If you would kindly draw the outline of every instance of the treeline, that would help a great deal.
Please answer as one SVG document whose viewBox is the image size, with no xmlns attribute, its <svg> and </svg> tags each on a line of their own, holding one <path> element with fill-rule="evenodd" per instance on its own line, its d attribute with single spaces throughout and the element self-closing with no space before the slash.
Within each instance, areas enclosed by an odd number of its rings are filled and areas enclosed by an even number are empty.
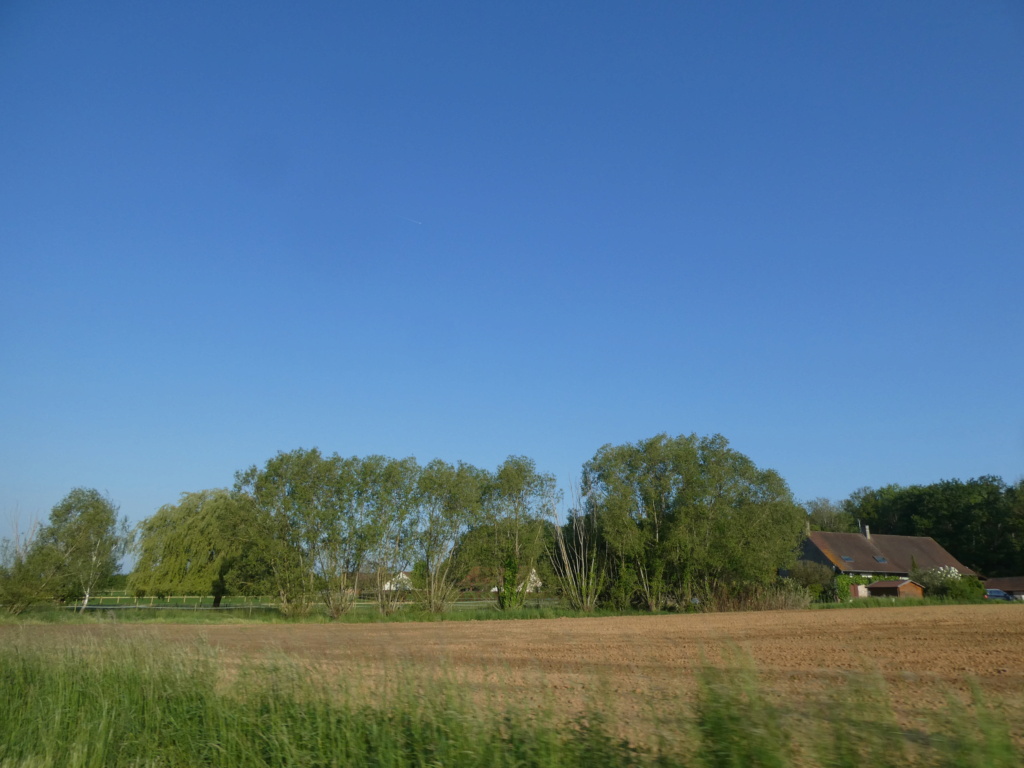
<svg viewBox="0 0 1024 768">
<path fill-rule="evenodd" d="M 264 464 L 237 472 L 232 487 L 186 493 L 129 531 L 111 500 L 90 489 L 75 489 L 53 509 L 49 521 L 22 539 L 5 540 L 0 554 L 0 605 L 15 613 L 38 601 L 83 602 L 110 581 L 129 547 L 136 560 L 127 585 L 138 595 L 205 594 L 219 604 L 226 595 L 271 595 L 284 613 L 299 616 L 319 606 L 334 618 L 347 612 L 360 594 L 373 594 L 382 614 L 390 614 L 410 598 L 432 613 L 444 612 L 468 584 L 491 594 L 501 609 L 520 607 L 538 582 L 578 610 L 642 608 L 646 610 L 792 604 L 810 598 L 805 589 L 776 575 L 793 564 L 806 528 L 855 532 L 863 524 L 880 533 L 932 536 L 963 562 L 985 576 L 1024 574 L 1024 481 L 1010 487 L 994 476 L 922 486 L 861 489 L 841 503 L 818 499 L 799 506 L 779 473 L 759 468 L 721 436 L 661 435 L 634 443 L 602 446 L 584 466 L 565 519 L 559 519 L 560 497 L 554 477 L 538 470 L 531 458 L 513 455 L 494 470 L 436 460 L 421 466 L 414 458 L 348 457 L 302 449 L 279 453 Z"/>
<path fill-rule="evenodd" d="M 875 533 L 932 537 L 968 567 L 987 577 L 1024 575 L 1024 479 L 1010 486 L 997 476 L 983 476 L 969 481 L 944 480 L 928 485 L 901 486 L 893 484 L 876 489 L 866 487 L 859 489 L 841 503 L 819 498 L 805 504 L 813 529 L 826 531 L 856 532 L 866 525 Z"/>
<path fill-rule="evenodd" d="M 494 470 L 436 460 L 421 466 L 414 458 L 348 457 L 302 449 L 280 453 L 265 463 L 236 473 L 233 487 L 187 493 L 139 524 L 133 533 L 135 564 L 127 585 L 139 595 L 212 594 L 217 605 L 227 595 L 271 595 L 286 614 L 300 615 L 319 605 L 335 618 L 349 610 L 358 594 L 372 593 L 384 615 L 411 597 L 431 612 L 447 611 L 470 575 L 503 609 L 521 606 L 538 581 L 582 611 L 605 606 L 657 609 L 708 603 L 724 595 L 740 595 L 774 587 L 778 570 L 792 564 L 806 518 L 778 473 L 758 468 L 720 436 L 659 436 L 635 443 L 602 447 L 585 466 L 566 519 L 559 520 L 560 497 L 553 475 L 539 471 L 529 457 L 512 456 Z M 0 601 L 10 610 L 40 599 L 75 600 L 76 588 L 53 592 L 34 553 L 42 546 L 42 536 L 9 549 L 0 570 Z M 128 542 L 110 522 L 92 527 L 96 535 Z M 12 600 L 14 583 L 31 584 Z"/>
<path fill-rule="evenodd" d="M 286 613 L 302 614 L 318 603 L 334 618 L 348 611 L 359 592 L 374 594 L 382 614 L 392 613 L 411 594 L 429 612 L 447 611 L 471 570 L 502 609 L 522 606 L 531 584 L 544 583 L 583 611 L 606 605 L 656 609 L 709 600 L 723 591 L 767 588 L 775 582 L 777 571 L 791 562 L 803 528 L 803 515 L 782 478 L 730 448 L 724 437 L 660 436 L 633 444 L 603 447 L 584 467 L 582 483 L 566 522 L 558 521 L 559 496 L 554 476 L 538 471 L 530 458 L 513 455 L 494 471 L 436 460 L 422 467 L 412 458 L 326 456 L 314 449 L 281 453 L 263 465 L 237 473 L 233 489 L 187 494 L 138 526 L 137 562 L 128 585 L 140 593 L 211 592 L 217 601 L 229 594 L 272 594 Z"/>
<path fill-rule="evenodd" d="M 547 533 L 546 524 L 553 517 L 558 499 L 554 477 L 538 471 L 531 459 L 514 455 L 492 472 L 463 463 L 451 464 L 437 459 L 422 467 L 412 458 L 324 456 L 318 449 L 299 450 L 276 455 L 264 465 L 237 473 L 233 489 L 185 494 L 177 505 L 167 505 L 138 527 L 137 564 L 129 579 L 129 588 L 148 594 L 165 594 L 182 591 L 214 595 L 216 603 L 227 594 L 274 595 L 285 614 L 302 614 L 319 602 L 333 618 L 347 612 L 360 592 L 373 592 L 383 614 L 394 612 L 412 585 L 428 610 L 439 612 L 447 609 L 471 566 L 482 564 L 494 575 L 498 605 L 515 608 L 527 599 L 522 581 L 540 565 Z M 406 583 L 401 574 L 413 570 L 413 584 Z"/>
</svg>

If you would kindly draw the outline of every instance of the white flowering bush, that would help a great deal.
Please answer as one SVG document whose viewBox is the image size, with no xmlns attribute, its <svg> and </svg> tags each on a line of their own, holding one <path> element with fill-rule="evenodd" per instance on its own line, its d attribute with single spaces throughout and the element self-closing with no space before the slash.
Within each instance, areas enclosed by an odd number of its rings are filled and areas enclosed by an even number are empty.
<svg viewBox="0 0 1024 768">
<path fill-rule="evenodd" d="M 982 597 L 984 590 L 983 585 L 974 577 L 965 577 L 953 566 L 941 566 L 930 569 L 913 573 L 910 577 L 925 587 L 925 596 L 944 597 L 960 600 L 968 600 Z"/>
</svg>

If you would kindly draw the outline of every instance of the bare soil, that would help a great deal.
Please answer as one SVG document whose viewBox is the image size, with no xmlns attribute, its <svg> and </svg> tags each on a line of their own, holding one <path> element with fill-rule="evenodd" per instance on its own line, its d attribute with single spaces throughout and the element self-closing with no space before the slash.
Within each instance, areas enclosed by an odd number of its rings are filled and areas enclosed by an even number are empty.
<svg viewBox="0 0 1024 768">
<path fill-rule="evenodd" d="M 500 693 L 521 704 L 542 696 L 571 713 L 597 690 L 612 699 L 626 730 L 649 727 L 652 709 L 687 698 L 694 688 L 694 672 L 703 665 L 724 665 L 736 649 L 752 659 L 770 696 L 802 707 L 835 706 L 852 676 L 866 671 L 883 677 L 900 722 L 910 723 L 930 709 L 944 706 L 951 696 L 965 698 L 973 680 L 991 700 L 1008 707 L 1011 721 L 1024 724 L 1024 604 L 983 605 L 566 619 L 369 624 L 282 624 L 166 625 L 160 624 L 0 625 L 0 642 L 24 645 L 134 639 L 166 646 L 205 643 L 218 650 L 229 666 L 253 660 L 284 657 L 294 659 L 319 675 L 358 676 L 372 686 L 374 678 L 398 666 L 430 674 L 442 670 L 467 684 Z"/>
</svg>

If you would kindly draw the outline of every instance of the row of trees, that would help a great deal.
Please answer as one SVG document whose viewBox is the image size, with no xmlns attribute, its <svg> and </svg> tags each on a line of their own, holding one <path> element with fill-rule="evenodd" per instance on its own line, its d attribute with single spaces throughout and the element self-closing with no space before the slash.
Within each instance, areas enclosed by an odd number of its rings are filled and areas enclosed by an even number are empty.
<svg viewBox="0 0 1024 768">
<path fill-rule="evenodd" d="M 876 533 L 933 537 L 966 565 L 985 576 L 1016 576 L 1024 573 L 1024 479 L 1010 486 L 997 476 L 985 476 L 967 481 L 945 480 L 933 484 L 908 486 L 888 485 L 878 489 L 860 488 L 840 503 L 818 498 L 805 504 L 812 527 L 817 530 L 857 532 L 860 526 L 867 525 Z"/>
<path fill-rule="evenodd" d="M 723 436 L 662 435 L 633 443 L 603 446 L 584 467 L 565 521 L 558 520 L 559 496 L 553 476 L 539 471 L 529 457 L 511 456 L 493 472 L 466 464 L 375 456 L 346 458 L 303 449 L 280 453 L 263 464 L 238 472 L 231 488 L 186 493 L 136 526 L 132 547 L 136 559 L 128 586 L 141 595 L 212 594 L 217 605 L 225 595 L 273 595 L 285 613 L 302 614 L 318 603 L 334 618 L 348 611 L 359 593 L 374 593 L 382 614 L 392 613 L 411 591 L 427 611 L 446 611 L 469 575 L 494 594 L 499 608 L 521 607 L 534 574 L 578 609 L 642 607 L 651 610 L 708 603 L 778 588 L 777 572 L 791 566 L 807 523 L 822 530 L 856 530 L 857 520 L 879 532 L 933 536 L 969 566 L 989 576 L 1024 572 L 1024 483 L 1011 487 L 994 478 L 858 491 L 841 504 L 819 499 L 799 507 L 783 479 L 731 448 Z M 95 491 L 77 488 L 53 509 L 49 521 L 24 540 L 6 541 L 0 555 L 0 604 L 13 611 L 40 599 L 87 600 L 113 574 L 131 539 L 115 504 Z"/>
<path fill-rule="evenodd" d="M 335 618 L 347 611 L 360 591 L 374 592 L 382 613 L 392 613 L 404 596 L 400 575 L 413 569 L 418 593 L 429 611 L 444 611 L 454 599 L 459 583 L 473 565 L 482 565 L 494 576 L 499 606 L 516 607 L 525 601 L 524 579 L 541 564 L 548 521 L 553 517 L 558 498 L 554 477 L 537 471 L 532 459 L 514 455 L 492 472 L 463 463 L 451 464 L 437 459 L 422 467 L 413 458 L 395 459 L 379 456 L 345 458 L 302 449 L 276 455 L 264 465 L 237 473 L 234 489 L 185 494 L 177 505 L 167 505 L 139 526 L 138 559 L 128 584 L 140 593 L 165 594 L 182 590 L 213 594 L 218 604 L 224 594 L 274 594 L 285 613 L 304 613 L 317 601 Z"/>
<path fill-rule="evenodd" d="M 234 489 L 185 494 L 177 505 L 166 506 L 139 527 L 138 560 L 129 584 L 141 593 L 158 594 L 182 590 L 212 592 L 217 600 L 226 593 L 274 594 L 285 612 L 300 613 L 319 602 L 334 617 L 347 611 L 360 590 L 375 593 L 382 613 L 393 612 L 405 593 L 395 588 L 402 572 L 412 571 L 417 596 L 428 611 L 447 609 L 467 573 L 473 568 L 493 590 L 499 608 L 522 606 L 532 575 L 557 586 L 573 606 L 589 610 L 602 603 L 658 609 L 694 600 L 705 601 L 723 590 L 771 585 L 778 571 L 792 562 L 805 517 L 777 472 L 758 469 L 750 459 L 731 449 L 724 437 L 658 436 L 638 443 L 602 447 L 587 465 L 567 522 L 557 524 L 558 494 L 553 476 L 539 472 L 529 458 L 512 456 L 494 471 L 436 460 L 422 467 L 413 459 L 326 456 L 314 449 L 279 454 L 264 465 L 237 473 Z"/>
<path fill-rule="evenodd" d="M 232 488 L 187 493 L 138 525 L 134 533 L 135 566 L 128 585 L 139 594 L 212 593 L 217 605 L 226 594 L 273 595 L 286 613 L 300 614 L 319 603 L 334 617 L 346 612 L 360 592 L 375 593 L 381 612 L 392 613 L 408 593 L 398 586 L 409 571 L 416 598 L 431 612 L 447 609 L 471 570 L 503 609 L 523 605 L 531 578 L 558 589 L 576 607 L 587 610 L 602 604 L 656 609 L 709 599 L 719 592 L 768 586 L 793 561 L 805 517 L 777 472 L 758 469 L 750 459 L 730 448 L 724 437 L 660 436 L 635 443 L 603 446 L 586 465 L 566 522 L 558 521 L 559 494 L 553 476 L 537 470 L 531 458 L 512 455 L 494 471 L 436 460 L 421 466 L 412 458 L 326 456 L 316 449 L 282 452 L 265 463 L 237 473 Z M 112 543 L 99 580 L 59 581 L 43 569 L 50 531 L 61 527 L 57 509 L 30 547 L 9 546 L 0 575 L 8 596 L 14 583 L 35 582 L 17 602 L 0 594 L 7 608 L 44 596 L 73 600 L 91 594 L 127 546 L 127 532 L 110 502 L 92 491 L 75 490 L 69 498 L 99 497 L 114 515 L 92 526 L 96 536 Z"/>
</svg>

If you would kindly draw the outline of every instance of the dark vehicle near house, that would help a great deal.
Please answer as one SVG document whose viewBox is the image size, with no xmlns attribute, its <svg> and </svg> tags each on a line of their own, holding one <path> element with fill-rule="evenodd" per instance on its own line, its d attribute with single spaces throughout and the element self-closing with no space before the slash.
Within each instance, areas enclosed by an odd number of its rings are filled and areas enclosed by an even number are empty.
<svg viewBox="0 0 1024 768">
<path fill-rule="evenodd" d="M 985 589 L 985 599 L 994 600 L 1002 600 L 1011 601 L 1015 599 L 1012 596 L 1000 589 Z"/>
</svg>

